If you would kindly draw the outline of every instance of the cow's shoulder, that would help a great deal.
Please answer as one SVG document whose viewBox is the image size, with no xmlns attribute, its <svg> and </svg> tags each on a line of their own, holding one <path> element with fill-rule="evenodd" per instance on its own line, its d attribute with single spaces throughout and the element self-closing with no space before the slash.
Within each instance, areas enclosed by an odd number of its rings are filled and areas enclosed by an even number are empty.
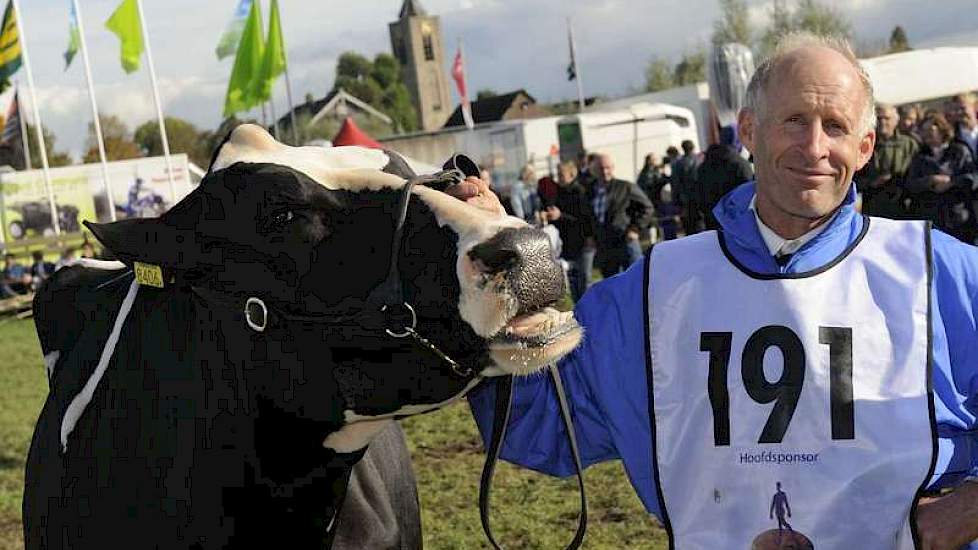
<svg viewBox="0 0 978 550">
<path fill-rule="evenodd" d="M 36 329 L 43 353 L 47 356 L 53 352 L 63 353 L 73 348 L 80 335 L 93 327 L 109 327 L 131 280 L 128 269 L 123 264 L 114 262 L 83 262 L 59 269 L 40 287 L 34 297 L 33 308 Z"/>
</svg>

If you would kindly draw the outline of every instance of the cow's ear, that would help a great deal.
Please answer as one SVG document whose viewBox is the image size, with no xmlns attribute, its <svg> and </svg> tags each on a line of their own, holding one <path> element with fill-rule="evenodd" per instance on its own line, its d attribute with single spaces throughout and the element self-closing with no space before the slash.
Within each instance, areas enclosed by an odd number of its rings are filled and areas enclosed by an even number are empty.
<svg viewBox="0 0 978 550">
<path fill-rule="evenodd" d="M 139 262 L 157 265 L 176 272 L 201 274 L 211 267 L 222 263 L 221 252 L 212 240 L 204 235 L 198 222 L 204 217 L 201 206 L 205 199 L 198 189 L 186 197 L 160 218 L 133 218 L 110 223 L 99 223 L 85 222 L 86 226 L 106 249 L 117 259 L 127 264 Z"/>
</svg>

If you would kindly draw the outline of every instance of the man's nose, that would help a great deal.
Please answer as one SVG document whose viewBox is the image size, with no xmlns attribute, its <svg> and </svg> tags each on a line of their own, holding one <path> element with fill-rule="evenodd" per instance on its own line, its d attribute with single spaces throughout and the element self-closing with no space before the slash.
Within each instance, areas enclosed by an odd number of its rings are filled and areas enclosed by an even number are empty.
<svg viewBox="0 0 978 550">
<path fill-rule="evenodd" d="M 806 131 L 802 133 L 801 139 L 800 148 L 808 162 L 813 164 L 828 155 L 828 147 L 829 139 L 820 122 L 814 122 L 808 126 Z"/>
</svg>

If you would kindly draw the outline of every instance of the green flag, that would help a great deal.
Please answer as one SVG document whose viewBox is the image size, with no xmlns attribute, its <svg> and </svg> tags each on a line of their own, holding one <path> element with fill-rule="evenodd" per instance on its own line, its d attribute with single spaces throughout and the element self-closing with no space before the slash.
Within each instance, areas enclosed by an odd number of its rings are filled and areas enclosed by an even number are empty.
<svg viewBox="0 0 978 550">
<path fill-rule="evenodd" d="M 65 70 L 67 70 L 72 62 L 80 46 L 80 36 L 77 22 L 77 18 L 74 7 L 74 3 L 72 3 L 70 7 L 69 24 L 69 43 L 63 55 L 65 62 Z"/>
<path fill-rule="evenodd" d="M 119 37 L 121 44 L 121 63 L 124 70 L 128 73 L 138 70 L 140 66 L 140 58 L 144 49 L 143 37 L 136 0 L 123 0 L 104 25 Z"/>
<path fill-rule="evenodd" d="M 271 91 L 276 78 L 283 73 L 286 67 L 286 60 L 284 43 L 281 28 L 277 0 L 271 0 L 269 30 L 265 45 L 261 67 L 255 91 L 257 98 L 263 101 L 271 100 Z"/>
<path fill-rule="evenodd" d="M 236 52 L 237 46 L 242 35 L 246 20 L 250 12 L 250 7 L 253 0 L 241 0 L 236 8 L 232 19 L 219 39 L 218 45 L 216 49 L 216 54 L 219 60 L 223 59 L 232 55 Z"/>
<path fill-rule="evenodd" d="M 246 111 L 260 102 L 255 93 L 257 78 L 261 68 L 263 49 L 262 23 L 259 2 L 252 3 L 242 36 L 237 49 L 235 60 L 230 77 L 225 103 L 224 116 L 229 117 L 240 111 Z"/>
<path fill-rule="evenodd" d="M 15 10 L 14 11 L 12 1 L 8 3 L 3 16 L 2 27 L 0 27 L 0 81 L 8 78 L 14 74 L 20 67 L 22 63 L 21 48 Z"/>
</svg>

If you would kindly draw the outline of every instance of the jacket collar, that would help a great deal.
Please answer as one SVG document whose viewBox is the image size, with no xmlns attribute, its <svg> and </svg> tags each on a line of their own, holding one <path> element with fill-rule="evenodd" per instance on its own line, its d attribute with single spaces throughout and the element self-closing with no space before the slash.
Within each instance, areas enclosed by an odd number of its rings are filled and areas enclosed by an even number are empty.
<svg viewBox="0 0 978 550">
<path fill-rule="evenodd" d="M 851 185 L 838 213 L 828 222 L 824 230 L 797 250 L 785 266 L 779 267 L 768 249 L 759 229 L 750 205 L 755 193 L 755 184 L 751 181 L 739 186 L 723 197 L 713 211 L 716 218 L 721 226 L 727 249 L 743 266 L 759 273 L 770 274 L 788 274 L 803 273 L 821 268 L 843 254 L 849 245 L 857 239 L 862 229 L 863 219 L 855 210 L 855 188 Z"/>
</svg>

